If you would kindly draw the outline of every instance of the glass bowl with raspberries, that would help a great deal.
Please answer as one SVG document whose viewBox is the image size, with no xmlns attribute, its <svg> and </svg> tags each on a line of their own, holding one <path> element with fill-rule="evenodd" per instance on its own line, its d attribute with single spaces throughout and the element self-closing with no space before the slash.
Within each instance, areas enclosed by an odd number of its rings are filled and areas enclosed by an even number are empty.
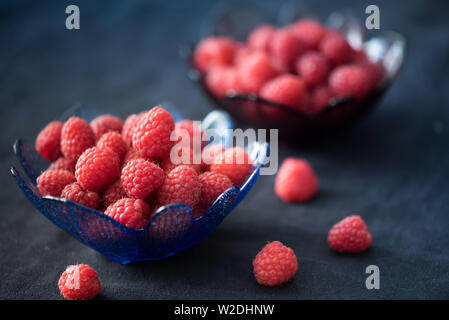
<svg viewBox="0 0 449 320">
<path fill-rule="evenodd" d="M 375 35 L 366 41 L 363 23 L 351 13 L 333 12 L 324 24 L 306 10 L 299 10 L 291 5 L 282 8 L 276 21 L 253 6 L 219 8 L 201 32 L 202 38 L 195 46 L 182 51 L 190 66 L 189 77 L 198 84 L 215 105 L 227 111 L 238 121 L 251 126 L 267 128 L 279 128 L 281 136 L 292 136 L 296 139 L 298 133 L 325 133 L 337 128 L 348 127 L 376 106 L 397 76 L 403 64 L 406 51 L 406 42 L 403 36 L 396 32 L 376 30 Z"/>
<path fill-rule="evenodd" d="M 68 111 L 57 121 L 52 121 L 40 131 L 34 144 L 18 139 L 14 145 L 14 151 L 23 170 L 12 167 L 11 172 L 17 183 L 31 203 L 49 220 L 81 242 L 115 261 L 123 264 L 138 261 L 164 259 L 194 245 L 207 237 L 241 201 L 253 186 L 266 159 L 268 144 L 255 142 L 242 146 L 230 147 L 233 138 L 232 122 L 228 114 L 222 111 L 212 111 L 201 121 L 186 120 L 173 105 L 166 103 L 127 117 L 124 121 L 116 116 L 77 106 Z"/>
</svg>

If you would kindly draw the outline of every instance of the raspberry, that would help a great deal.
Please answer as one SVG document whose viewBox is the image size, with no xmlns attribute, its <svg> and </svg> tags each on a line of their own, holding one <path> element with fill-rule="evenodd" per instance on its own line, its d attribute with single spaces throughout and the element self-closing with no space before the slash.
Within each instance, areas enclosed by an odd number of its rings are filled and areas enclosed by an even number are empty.
<svg viewBox="0 0 449 320">
<path fill-rule="evenodd" d="M 174 122 L 169 112 L 159 107 L 154 107 L 139 120 L 135 129 L 132 140 L 133 142 L 133 146 L 139 153 L 143 157 L 149 159 L 157 157 L 163 159 L 169 155 L 173 143 L 170 139 L 171 132 L 174 130 Z"/>
<path fill-rule="evenodd" d="M 74 161 L 69 160 L 63 157 L 59 157 L 58 159 L 49 166 L 47 170 L 65 170 L 70 171 L 73 175 L 75 171 L 75 166 L 76 162 Z"/>
<path fill-rule="evenodd" d="M 98 209 L 101 201 L 100 197 L 97 192 L 84 190 L 79 183 L 75 182 L 65 186 L 61 193 L 61 198 L 65 198 L 71 200 L 80 204 L 94 209 Z"/>
<path fill-rule="evenodd" d="M 61 136 L 61 150 L 63 155 L 69 160 L 76 161 L 81 154 L 87 149 L 95 145 L 96 140 L 95 135 L 88 123 L 83 119 L 76 117 L 72 117 L 67 120 L 63 126 Z"/>
<path fill-rule="evenodd" d="M 281 104 L 294 109 L 298 109 L 299 108 L 308 101 L 307 96 L 306 85 L 302 79 L 293 75 L 285 74 L 276 78 L 269 82 L 262 88 L 260 92 L 260 96 L 265 99 L 271 101 Z"/>
<path fill-rule="evenodd" d="M 248 154 L 240 147 L 235 147 L 226 150 L 221 154 L 214 159 L 214 163 L 210 166 L 210 170 L 214 172 L 224 174 L 231 180 L 234 185 L 239 185 L 243 182 L 250 172 L 252 167 L 251 159 L 250 159 Z"/>
<path fill-rule="evenodd" d="M 196 67 L 199 71 L 203 73 L 207 73 L 212 66 L 230 66 L 233 61 L 235 53 L 238 47 L 234 41 L 230 39 L 222 37 L 210 37 L 204 39 L 199 43 L 194 52 L 193 60 Z"/>
<path fill-rule="evenodd" d="M 178 152 L 178 157 L 179 157 L 177 161 L 181 161 L 177 164 L 173 163 L 171 157 L 164 159 L 160 164 L 162 169 L 167 173 L 177 166 L 180 165 L 186 165 L 192 167 L 199 174 L 201 171 L 201 156 L 199 153 L 196 158 L 194 151 L 189 147 L 181 147 Z"/>
<path fill-rule="evenodd" d="M 98 295 L 101 289 L 101 285 L 97 274 L 90 266 L 83 264 L 79 264 L 77 265 L 72 265 L 68 266 L 59 279 L 58 284 L 59 289 L 61 293 L 66 299 L 73 300 L 88 300 L 93 298 Z"/>
<path fill-rule="evenodd" d="M 308 52 L 303 55 L 297 59 L 295 65 L 296 71 L 304 80 L 307 85 L 311 87 L 321 84 L 326 82 L 330 70 L 328 60 L 321 53 L 317 52 Z"/>
<path fill-rule="evenodd" d="M 112 204 L 121 199 L 127 197 L 127 195 L 123 187 L 121 180 L 117 180 L 109 186 L 108 187 L 103 193 L 103 203 L 105 207 L 107 207 Z"/>
<path fill-rule="evenodd" d="M 106 114 L 107 115 L 102 115 L 97 117 L 91 121 L 90 125 L 92 129 L 95 134 L 97 140 L 99 140 L 103 134 L 108 132 L 111 131 L 115 131 L 121 133 L 123 125 L 123 123 L 121 119 L 117 117 L 112 115 Z"/>
<path fill-rule="evenodd" d="M 123 159 L 127 153 L 128 147 L 127 143 L 124 141 L 120 133 L 114 131 L 110 131 L 102 135 L 100 139 L 99 139 L 97 143 L 97 147 L 101 148 L 105 147 L 109 147 L 110 148 L 119 155 L 120 159 Z"/>
<path fill-rule="evenodd" d="M 142 159 L 138 159 L 128 162 L 122 170 L 121 175 L 121 181 L 125 191 L 129 197 L 137 199 L 144 199 L 153 191 L 160 187 L 164 180 L 164 171 L 157 165 L 149 161 Z"/>
<path fill-rule="evenodd" d="M 75 178 L 72 173 L 66 170 L 47 170 L 42 173 L 37 179 L 37 185 L 40 192 L 42 196 L 47 196 L 45 195 L 56 197 L 60 197 L 61 193 L 65 186 L 74 182 L 75 182 Z"/>
<path fill-rule="evenodd" d="M 374 63 L 370 61 L 365 62 L 357 64 L 364 68 L 370 79 L 370 86 L 369 84 L 370 89 L 369 90 L 370 92 L 376 89 L 382 81 L 383 80 L 384 70 L 382 65 L 380 62 Z"/>
<path fill-rule="evenodd" d="M 178 137 L 177 143 L 181 143 L 185 146 L 192 148 L 197 147 L 201 147 L 207 142 L 203 140 L 203 134 L 201 130 L 201 127 L 197 125 L 197 124 L 190 120 L 186 119 L 179 122 L 175 124 L 175 133 Z M 183 141 L 183 135 L 185 132 L 181 131 L 184 130 L 188 133 L 189 137 L 189 141 Z"/>
<path fill-rule="evenodd" d="M 216 144 L 211 144 L 206 146 L 202 151 L 202 167 L 203 171 L 207 171 L 209 170 L 210 166 L 214 161 L 215 157 L 216 157 L 225 151 L 225 149 L 222 145 L 221 143 L 214 143 Z"/>
<path fill-rule="evenodd" d="M 372 83 L 370 78 L 367 72 L 363 67 L 355 65 L 345 65 L 336 68 L 330 75 L 329 79 L 329 83 L 332 90 L 338 97 L 352 97 L 360 100 L 364 98 L 369 92 L 371 88 Z"/>
<path fill-rule="evenodd" d="M 303 50 L 303 45 L 299 39 L 293 35 L 290 31 L 286 30 L 280 30 L 275 32 L 271 40 L 270 46 L 270 50 L 271 54 L 280 60 L 284 66 L 288 68 L 292 67 L 295 60 L 298 56 L 302 54 Z"/>
<path fill-rule="evenodd" d="M 123 126 L 122 131 L 122 136 L 126 143 L 130 146 L 132 146 L 132 136 L 137 123 L 140 118 L 140 116 L 136 114 L 131 114 L 133 115 L 128 116 Z"/>
<path fill-rule="evenodd" d="M 350 61 L 353 57 L 353 50 L 344 36 L 333 30 L 327 32 L 320 45 L 320 50 L 325 57 L 330 60 L 333 64 L 338 65 L 346 63 Z"/>
<path fill-rule="evenodd" d="M 52 121 L 45 127 L 41 130 L 36 139 L 35 146 L 36 150 L 40 153 L 42 157 L 50 161 L 54 161 L 60 156 L 61 152 L 60 147 L 61 133 L 63 125 L 60 121 Z"/>
<path fill-rule="evenodd" d="M 143 159 L 137 151 L 133 148 L 129 148 L 122 162 L 122 168 L 129 162 L 132 160 L 141 159 Z"/>
<path fill-rule="evenodd" d="M 207 211 L 208 207 L 203 206 L 200 204 L 199 204 L 192 209 L 193 217 L 195 219 L 201 216 Z"/>
<path fill-rule="evenodd" d="M 333 226 L 329 232 L 328 237 L 328 242 L 332 249 L 338 252 L 344 252 L 357 253 L 365 250 L 372 244 L 372 237 L 365 223 L 359 215 L 353 215 L 345 218 Z"/>
<path fill-rule="evenodd" d="M 248 37 L 248 44 L 251 48 L 262 51 L 268 51 L 270 42 L 273 35 L 276 31 L 276 29 L 273 25 L 261 25 L 257 27 L 252 31 L 251 32 Z"/>
<path fill-rule="evenodd" d="M 247 57 L 246 60 L 241 63 L 239 67 L 240 80 L 242 88 L 246 93 L 257 93 L 264 84 L 271 79 L 275 77 L 278 73 L 274 64 L 270 57 L 266 53 L 260 52 L 255 52 Z"/>
<path fill-rule="evenodd" d="M 158 191 L 158 200 L 159 204 L 164 205 L 175 203 L 182 203 L 186 204 L 192 208 L 200 201 L 201 189 L 197 173 L 192 167 L 181 165 L 175 168 L 168 173 L 163 184 Z"/>
<path fill-rule="evenodd" d="M 318 180 L 311 166 L 305 160 L 292 158 L 285 159 L 278 172 L 275 180 L 275 184 L 274 188 L 276 195 L 284 201 L 290 203 L 292 202 L 299 203 L 305 202 L 313 197 L 317 192 L 319 185 Z"/>
<path fill-rule="evenodd" d="M 236 68 L 230 67 L 226 67 L 218 66 L 210 69 L 205 78 L 205 83 L 209 91 L 215 96 L 219 98 L 222 98 L 229 94 L 237 93 L 242 92 L 242 87 L 239 74 Z"/>
<path fill-rule="evenodd" d="M 122 198 L 111 205 L 105 210 L 105 214 L 122 224 L 130 228 L 139 229 L 143 227 L 145 221 L 141 221 L 149 214 L 150 209 L 147 203 L 140 199 Z"/>
<path fill-rule="evenodd" d="M 223 192 L 232 187 L 232 183 L 230 179 L 226 176 L 222 174 L 209 171 L 199 175 L 199 180 L 201 187 L 201 191 L 200 204 L 206 207 L 206 208 L 212 205 L 214 202 Z"/>
<path fill-rule="evenodd" d="M 310 95 L 311 99 L 310 108 L 308 113 L 312 114 L 316 114 L 320 112 L 326 108 L 329 104 L 329 101 L 334 97 L 334 93 L 332 91 L 327 85 L 323 85 L 323 86 L 316 87 L 311 93 Z"/>
<path fill-rule="evenodd" d="M 75 176 L 79 184 L 85 189 L 92 191 L 96 191 L 104 189 L 118 178 L 120 174 L 120 158 L 113 150 L 107 147 L 100 148 L 98 147 L 93 147 L 86 150 L 79 158 L 76 164 L 75 171 Z"/>
<path fill-rule="evenodd" d="M 290 26 L 290 30 L 304 45 L 308 49 L 312 50 L 317 49 L 319 45 L 326 33 L 325 28 L 318 22 L 313 20 L 305 19 L 294 24 Z"/>
<path fill-rule="evenodd" d="M 290 280 L 297 271 L 298 267 L 297 259 L 292 249 L 285 246 L 280 241 L 274 241 L 269 243 L 258 253 L 253 261 L 253 271 L 257 282 L 262 285 L 269 286 L 277 286 Z"/>
</svg>

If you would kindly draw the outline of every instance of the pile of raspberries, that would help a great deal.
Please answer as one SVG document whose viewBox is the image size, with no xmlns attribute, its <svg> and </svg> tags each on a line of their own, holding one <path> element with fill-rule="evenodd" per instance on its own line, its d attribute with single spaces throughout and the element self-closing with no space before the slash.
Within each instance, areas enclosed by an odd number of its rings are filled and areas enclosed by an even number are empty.
<svg viewBox="0 0 449 320">
<path fill-rule="evenodd" d="M 203 39 L 195 49 L 193 57 L 194 67 L 205 76 L 205 83 L 209 91 L 219 99 L 229 94 L 256 94 L 264 99 L 278 103 L 310 116 L 317 114 L 327 107 L 332 99 L 349 97 L 361 100 L 376 89 L 382 80 L 384 72 L 381 64 L 370 61 L 363 49 L 353 49 L 345 37 L 336 30 L 329 28 L 314 20 L 304 19 L 282 28 L 269 25 L 260 25 L 250 33 L 246 43 L 240 43 L 225 37 L 211 37 Z"/>
<path fill-rule="evenodd" d="M 138 229 L 144 228 L 158 209 L 162 206 L 174 203 L 182 203 L 191 207 L 195 218 L 200 217 L 224 191 L 243 182 L 250 172 L 252 167 L 251 161 L 247 153 L 239 147 L 225 149 L 221 144 L 204 145 L 201 129 L 196 122 L 185 120 L 175 123 L 169 112 L 160 107 L 155 107 L 150 110 L 128 116 L 124 123 L 120 118 L 108 114 L 99 116 L 89 123 L 78 117 L 71 117 L 64 123 L 52 121 L 39 134 L 34 145 L 42 157 L 52 162 L 48 169 L 37 178 L 37 185 L 42 195 L 65 198 L 102 212 L 129 228 Z M 179 157 L 173 162 L 169 155 L 176 151 Z"/>
</svg>

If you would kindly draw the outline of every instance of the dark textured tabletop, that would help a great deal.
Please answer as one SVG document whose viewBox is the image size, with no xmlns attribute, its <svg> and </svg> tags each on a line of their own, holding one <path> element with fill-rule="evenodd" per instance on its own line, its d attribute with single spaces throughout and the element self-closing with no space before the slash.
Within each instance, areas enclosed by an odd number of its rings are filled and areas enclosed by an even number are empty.
<svg viewBox="0 0 449 320">
<path fill-rule="evenodd" d="M 65 29 L 65 8 L 71 1 L 1 1 L 0 6 L 0 129 L 0 180 L 0 299 L 61 299 L 57 287 L 58 277 L 68 264 L 87 263 L 96 269 L 103 284 L 100 298 L 113 299 L 242 299 L 360 299 L 449 298 L 449 25 L 447 1 L 375 1 L 381 10 L 381 28 L 400 31 L 408 37 L 409 50 L 405 68 L 377 110 L 362 121 L 348 134 L 295 147 L 280 145 L 280 159 L 290 156 L 307 158 L 315 168 L 321 183 L 319 195 L 311 202 L 301 205 L 288 205 L 281 202 L 273 193 L 274 176 L 262 176 L 248 196 L 214 233 L 198 245 L 165 260 L 120 265 L 78 242 L 44 218 L 28 201 L 14 182 L 9 172 L 10 167 L 17 164 L 11 146 L 18 136 L 32 140 L 43 126 L 78 101 L 123 116 L 168 100 L 178 105 L 187 117 L 201 120 L 212 108 L 210 102 L 186 76 L 187 68 L 178 53 L 180 44 L 196 40 L 201 26 L 216 4 L 210 1 L 76 1 L 81 11 L 81 30 L 69 31 Z M 259 287 L 252 274 L 252 259 L 266 242 L 278 239 L 294 249 L 299 261 L 299 270 L 292 282 L 276 288 Z M 326 233 L 333 224 L 349 214 L 360 214 L 369 226 L 374 239 L 370 249 L 358 255 L 342 255 L 329 250 Z M 344 1 L 310 1 L 310 6 L 323 17 L 333 10 L 350 7 L 364 18 L 364 3 Z M 365 289 L 365 267 L 376 264 L 380 269 L 380 290 Z M 279 8 L 279 1 L 257 2 L 264 9 L 273 13 Z"/>
</svg>

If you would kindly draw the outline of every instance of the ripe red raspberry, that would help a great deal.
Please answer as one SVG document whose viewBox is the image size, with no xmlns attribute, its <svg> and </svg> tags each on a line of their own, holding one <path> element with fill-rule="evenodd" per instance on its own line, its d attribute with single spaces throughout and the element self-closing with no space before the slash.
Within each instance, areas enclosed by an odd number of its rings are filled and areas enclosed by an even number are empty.
<svg viewBox="0 0 449 320">
<path fill-rule="evenodd" d="M 270 42 L 273 35 L 276 31 L 277 30 L 274 26 L 265 24 L 257 27 L 252 31 L 251 32 L 248 37 L 248 44 L 251 48 L 262 51 L 268 51 Z"/>
<path fill-rule="evenodd" d="M 320 45 L 320 50 L 325 57 L 332 63 L 335 65 L 338 65 L 350 62 L 354 54 L 353 50 L 344 36 L 333 30 L 327 32 Z"/>
<path fill-rule="evenodd" d="M 107 114 L 106 115 L 102 115 L 97 117 L 91 121 L 90 125 L 96 137 L 96 140 L 99 140 L 103 134 L 109 132 L 109 131 L 113 131 L 121 133 L 123 126 L 123 121 L 119 118 L 115 116 Z"/>
<path fill-rule="evenodd" d="M 105 147 L 109 147 L 110 148 L 119 155 L 120 159 L 123 159 L 127 153 L 128 147 L 127 143 L 124 141 L 120 133 L 114 131 L 110 131 L 102 135 L 100 139 L 99 139 L 97 143 L 97 147 L 101 148 Z"/>
<path fill-rule="evenodd" d="M 278 30 L 272 37 L 270 45 L 270 50 L 271 54 L 280 60 L 284 66 L 288 68 L 292 67 L 294 62 L 298 56 L 302 54 L 304 47 L 300 40 L 289 31 L 284 29 L 282 30 Z"/>
<path fill-rule="evenodd" d="M 143 157 L 148 159 L 155 158 L 165 159 L 169 154 L 173 143 L 170 139 L 171 132 L 174 130 L 175 124 L 169 112 L 159 107 L 154 107 L 149 112 L 144 114 L 138 122 L 133 134 L 133 146 L 139 153 Z"/>
<path fill-rule="evenodd" d="M 262 52 L 256 52 L 247 56 L 246 60 L 241 63 L 239 67 L 239 72 L 242 89 L 245 93 L 257 93 L 264 84 L 271 79 L 275 77 L 278 73 L 274 64 L 271 58 L 266 53 Z"/>
<path fill-rule="evenodd" d="M 290 26 L 290 30 L 304 45 L 308 49 L 313 50 L 318 48 L 320 43 L 324 37 L 326 33 L 326 31 L 322 24 L 317 21 L 306 19 L 298 22 Z"/>
<path fill-rule="evenodd" d="M 75 182 L 75 178 L 72 173 L 66 170 L 47 170 L 42 173 L 37 179 L 37 185 L 40 192 L 42 196 L 46 195 L 56 197 L 60 197 L 61 193 L 65 186 L 74 182 Z"/>
<path fill-rule="evenodd" d="M 201 149 L 205 145 L 206 141 L 203 141 L 203 133 L 201 130 L 201 123 L 197 123 L 187 119 L 176 123 L 175 126 L 175 135 L 179 136 L 176 143 L 180 143 L 184 146 L 197 149 Z M 186 137 L 182 136 L 187 132 L 189 137 L 189 141 L 184 141 Z"/>
<path fill-rule="evenodd" d="M 121 181 L 125 191 L 129 197 L 137 199 L 144 199 L 153 191 L 160 187 L 164 180 L 164 171 L 157 165 L 149 161 L 142 159 L 136 159 L 128 162 L 122 170 L 121 175 Z"/>
<path fill-rule="evenodd" d="M 123 187 L 121 180 L 117 180 L 109 186 L 108 187 L 103 193 L 103 203 L 105 207 L 107 207 L 112 204 L 119 200 L 127 197 L 127 195 Z"/>
<path fill-rule="evenodd" d="M 197 173 L 192 167 L 181 165 L 175 168 L 168 173 L 162 185 L 158 191 L 158 200 L 159 204 L 164 205 L 175 203 L 182 203 L 186 204 L 192 208 L 200 201 L 201 189 Z"/>
<path fill-rule="evenodd" d="M 293 250 L 285 246 L 280 241 L 274 241 L 269 243 L 258 253 L 253 261 L 253 271 L 257 282 L 262 285 L 269 286 L 277 286 L 290 280 L 296 274 L 298 267 L 298 262 Z"/>
<path fill-rule="evenodd" d="M 84 190 L 79 183 L 75 182 L 65 186 L 61 193 L 60 197 L 71 200 L 80 204 L 94 209 L 99 209 L 101 200 L 99 195 L 97 192 Z"/>
<path fill-rule="evenodd" d="M 365 223 L 359 215 L 353 215 L 345 218 L 333 226 L 329 232 L 328 237 L 328 242 L 332 249 L 338 252 L 344 252 L 357 253 L 365 250 L 372 244 L 372 237 Z"/>
<path fill-rule="evenodd" d="M 81 154 L 87 149 L 95 145 L 96 140 L 95 135 L 90 126 L 85 120 L 77 117 L 70 117 L 64 124 L 62 129 L 61 138 L 61 150 L 63 155 L 69 160 L 76 161 Z"/>
<path fill-rule="evenodd" d="M 98 147 L 93 147 L 86 150 L 79 158 L 76 164 L 75 171 L 75 176 L 79 184 L 85 189 L 92 191 L 98 191 L 104 189 L 118 178 L 120 174 L 120 158 L 113 150 L 107 147 L 100 148 Z"/>
<path fill-rule="evenodd" d="M 44 158 L 50 161 L 54 161 L 60 156 L 61 152 L 60 147 L 61 133 L 63 125 L 60 121 L 52 121 L 45 127 L 41 130 L 36 139 L 35 145 L 36 149 L 41 155 Z"/>
<path fill-rule="evenodd" d="M 59 279 L 58 284 L 59 289 L 61 293 L 66 299 L 73 300 L 88 300 L 93 298 L 98 295 L 101 289 L 101 285 L 97 274 L 90 266 L 83 264 L 74 265 L 68 266 Z"/>
<path fill-rule="evenodd" d="M 260 96 L 265 99 L 271 101 L 281 104 L 294 109 L 298 109 L 304 104 L 308 101 L 306 86 L 303 80 L 299 77 L 293 75 L 285 74 L 276 78 L 269 82 L 262 88 L 260 92 Z"/>
<path fill-rule="evenodd" d="M 335 68 L 330 75 L 329 80 L 329 84 L 332 90 L 337 97 L 352 97 L 360 100 L 364 98 L 369 92 L 371 88 L 372 83 L 370 78 L 367 72 L 363 67 L 355 65 L 346 65 Z"/>
<path fill-rule="evenodd" d="M 204 39 L 199 43 L 194 52 L 193 60 L 196 67 L 199 71 L 203 73 L 207 73 L 212 66 L 230 66 L 233 62 L 234 56 L 238 46 L 236 44 L 233 40 L 227 38 L 221 37 L 210 37 Z"/>
<path fill-rule="evenodd" d="M 327 85 L 323 85 L 317 87 L 313 89 L 310 95 L 310 108 L 308 113 L 311 114 L 316 114 L 320 112 L 326 108 L 329 104 L 330 100 L 335 96 L 331 89 Z"/>
<path fill-rule="evenodd" d="M 225 191 L 233 186 L 231 180 L 226 176 L 222 174 L 214 172 L 207 171 L 200 175 L 199 176 L 199 180 L 201 187 L 201 191 L 200 204 L 206 207 L 206 208 L 212 205 L 217 198 Z"/>
<path fill-rule="evenodd" d="M 163 160 L 160 164 L 161 168 L 167 173 L 177 166 L 182 165 L 186 165 L 192 167 L 199 174 L 201 171 L 201 153 L 195 154 L 194 151 L 189 147 L 181 147 L 178 152 L 178 156 L 177 160 L 173 159 L 177 164 L 174 163 L 171 158 L 173 155 Z M 177 148 L 176 146 L 172 148 Z M 174 151 L 172 150 L 171 154 Z"/>
<path fill-rule="evenodd" d="M 326 57 L 318 52 L 307 52 L 297 59 L 295 65 L 296 71 L 304 80 L 306 84 L 310 87 L 316 86 L 323 83 L 327 82 L 330 67 Z"/>
<path fill-rule="evenodd" d="M 142 220 L 149 214 L 150 209 L 147 203 L 140 199 L 123 198 L 110 205 L 109 205 L 105 211 L 105 214 L 113 219 L 126 226 L 130 228 L 137 229 L 141 229 L 144 223 Z"/>
<path fill-rule="evenodd" d="M 133 115 L 128 116 L 123 126 L 122 131 L 122 136 L 126 143 L 130 146 L 132 146 L 132 136 L 137 123 L 140 118 L 140 115 L 135 114 L 131 114 Z"/>
<path fill-rule="evenodd" d="M 129 148 L 122 162 L 122 164 L 121 168 L 123 168 L 126 164 L 132 160 L 141 159 L 143 159 L 137 151 L 133 148 Z"/>
<path fill-rule="evenodd" d="M 222 145 L 221 143 L 217 143 L 213 144 L 210 144 L 205 147 L 202 151 L 202 170 L 204 171 L 208 171 L 210 167 L 210 166 L 214 161 L 215 157 L 216 157 L 225 151 L 225 149 Z"/>
<path fill-rule="evenodd" d="M 210 170 L 214 172 L 220 173 L 225 175 L 231 180 L 234 185 L 239 185 L 243 182 L 250 172 L 252 167 L 252 163 L 249 156 L 242 148 L 238 147 L 234 147 L 226 150 L 221 154 L 214 159 L 214 163 L 210 166 Z"/>
<path fill-rule="evenodd" d="M 361 63 L 357 64 L 364 68 L 369 77 L 370 81 L 370 87 L 369 92 L 371 92 L 375 90 L 381 83 L 383 79 L 384 74 L 384 70 L 381 62 L 375 62 L 368 61 Z"/>
<path fill-rule="evenodd" d="M 311 166 L 305 160 L 292 158 L 286 158 L 282 164 L 277 174 L 275 181 L 275 187 L 274 187 L 276 195 L 284 201 L 290 203 L 292 202 L 299 203 L 305 202 L 313 197 L 318 192 L 319 182 Z"/>
<path fill-rule="evenodd" d="M 60 157 L 49 166 L 47 170 L 65 170 L 69 171 L 73 174 L 74 174 L 76 161 L 72 161 L 67 159 L 63 157 Z"/>
<path fill-rule="evenodd" d="M 205 79 L 205 83 L 209 91 L 215 96 L 219 98 L 222 98 L 229 94 L 233 94 L 242 92 L 242 87 L 239 74 L 236 68 L 232 67 L 215 66 L 211 68 L 207 74 Z"/>
</svg>

